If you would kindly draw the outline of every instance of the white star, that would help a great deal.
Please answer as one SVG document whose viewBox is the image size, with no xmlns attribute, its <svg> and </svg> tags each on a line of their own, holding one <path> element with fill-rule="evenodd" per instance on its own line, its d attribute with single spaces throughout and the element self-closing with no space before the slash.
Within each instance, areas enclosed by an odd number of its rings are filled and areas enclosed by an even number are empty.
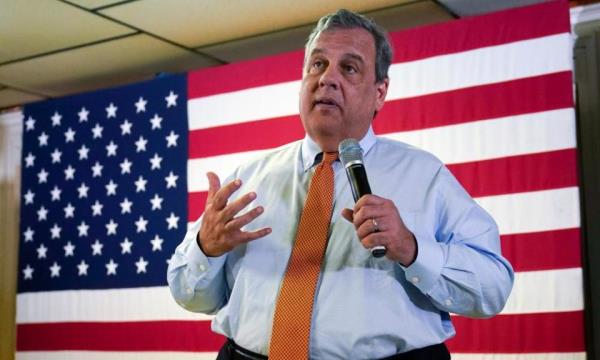
<svg viewBox="0 0 600 360">
<path fill-rule="evenodd" d="M 118 263 L 115 263 L 111 257 L 109 264 L 108 262 L 106 265 L 105 264 L 107 271 L 107 275 L 116 275 L 116 270 L 118 266 Z"/>
<path fill-rule="evenodd" d="M 161 209 L 163 198 L 159 197 L 158 194 L 155 194 L 153 198 L 150 201 L 152 205 L 152 210 Z"/>
<path fill-rule="evenodd" d="M 55 186 L 51 191 L 51 200 L 54 201 L 58 201 L 60 200 L 60 196 L 62 191 L 55 185 Z"/>
<path fill-rule="evenodd" d="M 103 165 L 102 165 L 98 162 L 96 162 L 92 168 L 91 168 L 93 173 L 93 177 L 101 176 L 102 174 Z"/>
<path fill-rule="evenodd" d="M 140 97 L 138 101 L 135 104 L 136 109 L 136 113 L 143 112 L 147 111 L 146 110 L 145 106 L 146 108 L 147 101 L 141 97 Z"/>
<path fill-rule="evenodd" d="M 47 218 L 48 210 L 43 206 L 41 206 L 39 210 L 37 212 L 38 217 L 38 221 L 47 220 Z"/>
<path fill-rule="evenodd" d="M 157 153 L 155 153 L 153 157 L 150 159 L 151 165 L 151 170 L 158 169 L 162 168 L 161 167 L 162 157 L 159 157 Z"/>
<path fill-rule="evenodd" d="M 146 151 L 146 145 L 148 141 L 141 136 L 140 136 L 138 140 L 135 142 L 136 148 L 136 152 Z"/>
<path fill-rule="evenodd" d="M 131 213 L 131 208 L 133 204 L 134 203 L 130 201 L 126 198 L 120 203 L 121 209 L 121 213 L 123 214 L 127 213 Z"/>
<path fill-rule="evenodd" d="M 118 223 L 115 223 L 111 218 L 109 223 L 105 225 L 107 229 L 107 235 L 112 235 L 110 234 L 116 235 L 117 231 Z"/>
<path fill-rule="evenodd" d="M 87 198 L 88 196 L 88 192 L 90 188 L 84 183 L 82 182 L 80 186 L 80 187 L 77 188 L 79 194 L 78 195 L 79 198 Z"/>
<path fill-rule="evenodd" d="M 177 140 L 179 136 L 178 134 L 174 133 L 174 131 L 171 131 L 168 136 L 164 137 L 167 141 L 167 148 L 171 147 L 172 146 L 177 146 Z"/>
<path fill-rule="evenodd" d="M 83 106 L 79 113 L 78 111 L 79 120 L 80 124 L 82 122 L 87 122 L 88 120 L 89 111 L 84 107 Z"/>
<path fill-rule="evenodd" d="M 107 113 L 107 118 L 116 117 L 116 114 L 118 107 L 117 107 L 111 102 L 109 106 L 105 108 L 105 109 Z"/>
<path fill-rule="evenodd" d="M 177 229 L 178 227 L 178 223 L 179 217 L 177 216 L 172 212 L 171 211 L 170 215 L 166 220 L 168 224 L 168 229 Z"/>
<path fill-rule="evenodd" d="M 55 148 L 55 150 L 50 154 L 52 159 L 52 163 L 60 163 L 61 161 L 62 152 Z"/>
<path fill-rule="evenodd" d="M 91 206 L 93 214 L 91 215 L 96 216 L 96 215 L 101 216 L 102 214 L 102 210 L 103 206 L 97 199 L 94 204 Z"/>
<path fill-rule="evenodd" d="M 161 239 L 157 233 L 154 238 L 150 241 L 152 245 L 152 251 L 161 251 L 162 249 L 162 245 L 163 241 L 162 237 Z"/>
<path fill-rule="evenodd" d="M 45 169 L 41 169 L 39 173 L 38 171 L 37 177 L 38 175 L 38 183 L 46 183 L 47 181 L 48 173 Z"/>
<path fill-rule="evenodd" d="M 25 163 L 26 163 L 25 167 L 30 167 L 34 166 L 35 157 L 30 151 L 27 156 L 25 158 Z"/>
<path fill-rule="evenodd" d="M 92 249 L 92 255 L 102 255 L 102 250 L 103 246 L 102 242 L 101 244 L 97 238 L 94 243 L 91 245 Z"/>
<path fill-rule="evenodd" d="M 106 146 L 107 153 L 107 157 L 114 156 L 116 156 L 116 152 L 118 147 L 112 140 L 109 145 Z"/>
<path fill-rule="evenodd" d="M 88 236 L 89 225 L 88 225 L 82 220 L 80 224 L 80 225 L 77 226 L 78 231 L 78 235 L 79 237 Z"/>
<path fill-rule="evenodd" d="M 105 185 L 107 192 L 107 196 L 112 195 L 116 195 L 116 190 L 118 186 L 118 184 L 114 183 L 112 179 L 111 179 L 109 183 L 106 185 Z"/>
<path fill-rule="evenodd" d="M 69 166 L 64 170 L 65 176 L 65 180 L 75 179 L 74 178 L 74 174 L 76 170 L 77 169 L 73 168 L 69 163 Z"/>
<path fill-rule="evenodd" d="M 150 121 L 152 125 L 151 129 L 153 130 L 156 129 L 161 129 L 161 127 L 162 117 L 158 116 L 158 114 L 155 114 L 153 118 L 150 119 Z"/>
<path fill-rule="evenodd" d="M 34 119 L 30 116 L 25 123 L 26 127 L 26 131 L 33 130 L 35 129 L 35 119 Z"/>
<path fill-rule="evenodd" d="M 103 127 L 96 123 L 94 127 L 91 129 L 93 134 L 93 138 L 102 138 Z"/>
<path fill-rule="evenodd" d="M 146 189 L 147 180 L 146 180 L 140 175 L 138 179 L 138 180 L 135 181 L 136 191 L 136 192 L 145 191 Z"/>
<path fill-rule="evenodd" d="M 131 248 L 133 244 L 133 242 L 129 241 L 128 237 L 127 239 L 126 237 L 123 242 L 120 243 L 120 245 L 122 249 L 122 254 L 129 253 L 131 253 Z"/>
<path fill-rule="evenodd" d="M 42 133 L 38 138 L 40 148 L 42 146 L 47 146 L 48 144 L 48 140 L 49 136 L 44 132 L 42 132 Z"/>
<path fill-rule="evenodd" d="M 29 227 L 28 227 L 24 233 L 23 232 L 25 242 L 29 242 L 33 241 L 33 237 L 35 233 L 36 232 Z"/>
<path fill-rule="evenodd" d="M 64 208 L 63 209 L 65 213 L 65 218 L 73 218 L 74 216 L 75 207 L 70 204 L 72 203 L 68 203 L 68 205 Z"/>
<path fill-rule="evenodd" d="M 55 223 L 51 229 L 50 228 L 51 235 L 51 239 L 58 238 L 60 238 L 61 228 Z"/>
<path fill-rule="evenodd" d="M 146 268 L 148 264 L 148 262 L 143 259 L 145 258 L 141 257 L 140 257 L 138 261 L 135 264 L 137 268 L 137 272 L 138 274 L 144 272 L 142 273 L 146 273 Z"/>
<path fill-rule="evenodd" d="M 176 100 L 177 102 L 178 95 L 176 94 L 172 91 L 171 90 L 169 94 L 166 98 L 165 96 L 165 99 L 167 103 L 167 108 L 171 107 L 172 106 L 176 106 L 177 104 Z"/>
<path fill-rule="evenodd" d="M 35 193 L 33 193 L 29 188 L 27 192 L 27 193 L 24 194 L 25 202 L 26 206 L 28 204 L 33 204 L 34 200 Z"/>
<path fill-rule="evenodd" d="M 65 138 L 65 142 L 73 142 L 75 137 L 76 132 L 69 127 L 67 131 L 64 134 Z"/>
<path fill-rule="evenodd" d="M 61 266 L 58 265 L 57 262 L 54 262 L 52 266 L 49 268 L 51 272 L 51 277 L 60 277 L 60 274 Z"/>
<path fill-rule="evenodd" d="M 142 232 L 146 232 L 146 227 L 148 223 L 147 219 L 146 221 L 141 215 L 138 220 L 135 222 L 136 226 L 136 232 L 138 233 Z"/>
<path fill-rule="evenodd" d="M 178 175 L 174 175 L 172 171 L 171 170 L 168 177 L 165 177 L 165 181 L 167 182 L 167 186 L 166 184 L 167 189 L 173 187 L 175 188 L 176 186 L 176 182 L 178 178 Z"/>
<path fill-rule="evenodd" d="M 32 279 L 32 276 L 34 271 L 33 267 L 32 269 L 28 263 L 26 267 L 26 268 L 22 270 L 24 275 L 24 280 Z"/>
<path fill-rule="evenodd" d="M 47 254 L 48 248 L 46 248 L 44 244 L 41 244 L 36 250 L 38 254 L 38 259 L 45 258 L 46 258 Z"/>
<path fill-rule="evenodd" d="M 88 154 L 90 149 L 88 148 L 84 145 L 82 145 L 78 150 L 79 156 L 79 160 L 88 159 Z"/>
<path fill-rule="evenodd" d="M 83 260 L 81 260 L 80 264 L 77 265 L 78 271 L 78 276 L 87 275 L 87 271 L 89 267 L 89 265 Z"/>
<path fill-rule="evenodd" d="M 121 170 L 121 174 L 130 173 L 131 173 L 131 170 L 132 162 L 130 162 L 126 157 L 120 164 Z"/>
<path fill-rule="evenodd" d="M 52 122 L 52 126 L 59 126 L 61 123 L 62 116 L 57 112 L 55 112 L 51 118 Z"/>
<path fill-rule="evenodd" d="M 130 134 L 131 134 L 132 123 L 130 123 L 126 118 L 125 121 L 120 125 L 121 131 L 121 135 Z"/>
<path fill-rule="evenodd" d="M 70 241 L 66 244 L 68 245 L 63 246 L 63 248 L 65 252 L 65 257 L 74 256 L 74 251 L 75 247 Z"/>
</svg>

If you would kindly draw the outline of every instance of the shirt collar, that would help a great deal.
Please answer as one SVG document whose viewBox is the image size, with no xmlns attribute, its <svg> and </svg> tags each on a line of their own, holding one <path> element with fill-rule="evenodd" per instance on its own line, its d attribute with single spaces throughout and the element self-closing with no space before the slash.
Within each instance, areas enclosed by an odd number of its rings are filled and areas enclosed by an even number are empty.
<svg viewBox="0 0 600 360">
<path fill-rule="evenodd" d="M 316 165 L 316 158 L 322 151 L 318 144 L 306 134 L 303 140 L 301 145 L 302 165 L 303 170 L 307 171 L 315 165 Z M 377 139 L 375 135 L 371 126 L 370 126 L 367 132 L 363 138 L 358 142 L 361 147 L 365 156 L 370 150 L 376 142 Z"/>
</svg>

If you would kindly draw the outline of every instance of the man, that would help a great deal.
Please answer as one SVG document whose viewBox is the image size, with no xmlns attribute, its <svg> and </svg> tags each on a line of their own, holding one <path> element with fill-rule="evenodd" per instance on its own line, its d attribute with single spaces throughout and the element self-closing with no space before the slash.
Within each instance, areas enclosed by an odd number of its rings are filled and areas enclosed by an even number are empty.
<svg viewBox="0 0 600 360">
<path fill-rule="evenodd" d="M 391 49 L 384 32 L 368 19 L 344 9 L 321 19 L 307 41 L 299 106 L 306 137 L 302 140 L 278 148 L 261 158 L 239 167 L 222 187 L 216 174 L 208 173 L 209 190 L 205 212 L 189 231 L 174 255 L 168 270 L 168 279 L 173 296 L 181 306 L 192 311 L 216 314 L 211 327 L 231 340 L 221 350 L 219 358 L 307 358 L 291 350 L 306 337 L 306 353 L 312 359 L 446 359 L 450 357 L 442 342 L 454 335 L 449 312 L 482 318 L 495 315 L 503 308 L 512 286 L 513 272 L 509 263 L 501 256 L 497 226 L 488 214 L 473 201 L 438 159 L 408 145 L 373 136 L 371 123 L 384 104 L 389 82 L 387 73 L 391 60 Z M 300 241 L 319 242 L 316 238 L 301 236 L 306 230 L 313 179 L 332 168 L 333 199 L 332 212 L 318 215 L 327 221 L 324 257 L 319 261 L 318 280 L 309 292 L 298 291 L 297 278 L 303 277 L 303 255 L 296 256 Z M 339 142 L 347 138 L 359 139 L 374 196 L 367 194 L 354 203 L 342 164 L 334 160 Z M 285 316 L 288 292 L 304 298 L 309 310 Z M 376 246 L 386 246 L 386 257 L 375 259 L 368 250 Z M 306 316 L 309 324 L 299 324 Z"/>
</svg>

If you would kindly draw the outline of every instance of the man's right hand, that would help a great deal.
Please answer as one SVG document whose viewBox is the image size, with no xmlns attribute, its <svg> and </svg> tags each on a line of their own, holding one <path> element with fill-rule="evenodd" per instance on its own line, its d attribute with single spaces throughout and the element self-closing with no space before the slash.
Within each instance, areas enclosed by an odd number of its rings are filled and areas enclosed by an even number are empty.
<svg viewBox="0 0 600 360">
<path fill-rule="evenodd" d="M 271 228 L 267 227 L 254 231 L 242 231 L 241 228 L 249 223 L 265 211 L 261 205 L 244 214 L 236 217 L 240 211 L 256 198 L 256 193 L 251 192 L 228 204 L 228 200 L 233 193 L 238 190 L 241 185 L 241 180 L 237 179 L 221 187 L 219 178 L 214 172 L 208 172 L 207 176 L 209 183 L 209 188 L 201 229 L 197 237 L 197 241 L 204 254 L 211 257 L 219 256 L 233 249 L 238 245 L 263 237 L 271 233 Z"/>
</svg>

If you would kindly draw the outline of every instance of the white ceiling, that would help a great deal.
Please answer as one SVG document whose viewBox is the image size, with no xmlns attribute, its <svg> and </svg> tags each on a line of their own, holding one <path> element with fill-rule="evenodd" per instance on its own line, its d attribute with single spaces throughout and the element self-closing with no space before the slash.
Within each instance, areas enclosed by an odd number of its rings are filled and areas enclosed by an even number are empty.
<svg viewBox="0 0 600 360">
<path fill-rule="evenodd" d="M 301 48 L 311 28 L 319 17 L 340 8 L 346 8 L 363 13 L 374 19 L 389 31 L 449 20 L 458 16 L 492 10 L 502 7 L 522 5 L 540 0 L 327 0 L 169 0 L 0 0 L 0 109 L 21 105 L 33 101 L 149 79 L 162 72 L 180 72 L 243 60 Z"/>
</svg>

